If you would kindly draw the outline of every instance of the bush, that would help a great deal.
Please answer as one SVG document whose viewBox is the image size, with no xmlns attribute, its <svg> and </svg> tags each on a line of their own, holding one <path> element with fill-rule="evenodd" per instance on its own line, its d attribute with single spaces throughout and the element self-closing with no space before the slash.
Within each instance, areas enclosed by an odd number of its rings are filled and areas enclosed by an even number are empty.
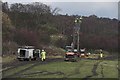
<svg viewBox="0 0 120 80">
<path fill-rule="evenodd" d="M 64 49 L 56 47 L 57 46 L 48 46 L 46 47 L 45 48 L 45 49 L 47 53 L 48 56 L 64 56 L 65 51 L 64 50 Z"/>
<path fill-rule="evenodd" d="M 17 52 L 18 44 L 17 44 L 14 42 L 8 41 L 10 42 L 4 42 L 2 48 L 2 54 L 6 55 L 10 54 L 10 55 Z"/>
</svg>

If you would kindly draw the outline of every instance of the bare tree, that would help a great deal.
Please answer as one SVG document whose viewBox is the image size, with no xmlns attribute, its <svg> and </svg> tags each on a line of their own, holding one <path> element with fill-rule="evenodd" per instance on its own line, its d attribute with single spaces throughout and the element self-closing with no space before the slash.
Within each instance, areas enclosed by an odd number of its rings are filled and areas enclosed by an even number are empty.
<svg viewBox="0 0 120 80">
<path fill-rule="evenodd" d="M 61 9 L 57 7 L 53 9 L 51 13 L 54 15 L 57 15 L 61 10 Z"/>
</svg>

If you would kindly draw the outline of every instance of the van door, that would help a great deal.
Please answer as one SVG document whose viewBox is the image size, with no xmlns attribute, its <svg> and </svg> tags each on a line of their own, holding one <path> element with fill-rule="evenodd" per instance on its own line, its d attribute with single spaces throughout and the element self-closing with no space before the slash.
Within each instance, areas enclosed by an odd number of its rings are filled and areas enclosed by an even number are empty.
<svg viewBox="0 0 120 80">
<path fill-rule="evenodd" d="M 29 57 L 33 58 L 33 50 L 29 50 Z"/>
<path fill-rule="evenodd" d="M 26 57 L 24 58 L 29 58 L 29 52 L 30 51 L 26 50 Z"/>
</svg>

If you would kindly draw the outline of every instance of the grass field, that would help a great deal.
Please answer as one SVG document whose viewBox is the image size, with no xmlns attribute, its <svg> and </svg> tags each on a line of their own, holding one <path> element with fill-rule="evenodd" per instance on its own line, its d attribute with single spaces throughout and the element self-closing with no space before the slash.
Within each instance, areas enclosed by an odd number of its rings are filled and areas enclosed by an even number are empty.
<svg viewBox="0 0 120 80">
<path fill-rule="evenodd" d="M 76 62 L 68 62 L 62 61 L 58 62 L 54 62 L 46 64 L 39 64 L 38 62 L 38 65 L 32 66 L 35 64 L 27 64 L 23 66 L 22 65 L 18 67 L 5 71 L 3 71 L 3 77 L 9 77 L 7 76 L 11 77 L 24 78 L 89 78 L 87 77 L 92 78 L 118 78 L 118 68 L 117 70 L 118 61 L 116 60 L 80 60 Z M 30 69 L 25 69 L 28 68 Z M 32 68 L 29 68 L 30 67 Z M 11 75 L 13 76 L 10 76 Z"/>
</svg>

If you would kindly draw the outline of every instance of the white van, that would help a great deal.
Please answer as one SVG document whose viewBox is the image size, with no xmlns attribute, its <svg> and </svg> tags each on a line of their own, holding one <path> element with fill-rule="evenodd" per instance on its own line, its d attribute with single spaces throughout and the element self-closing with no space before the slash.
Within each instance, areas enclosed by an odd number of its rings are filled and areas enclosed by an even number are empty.
<svg viewBox="0 0 120 80">
<path fill-rule="evenodd" d="M 22 48 L 18 48 L 18 54 L 17 59 L 20 60 L 35 60 L 40 57 L 40 51 L 41 50 L 32 48 L 26 47 Z"/>
</svg>

